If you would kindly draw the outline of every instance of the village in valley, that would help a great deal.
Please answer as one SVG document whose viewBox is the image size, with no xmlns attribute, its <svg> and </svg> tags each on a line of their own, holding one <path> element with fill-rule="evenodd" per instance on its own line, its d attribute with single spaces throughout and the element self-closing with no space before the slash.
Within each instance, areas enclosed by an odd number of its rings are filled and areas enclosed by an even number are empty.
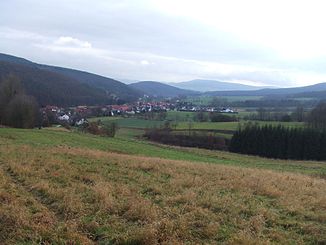
<svg viewBox="0 0 326 245">
<path fill-rule="evenodd" d="M 52 105 L 48 105 L 42 108 L 41 107 L 42 125 L 46 126 L 50 124 L 67 124 L 73 126 L 80 126 L 87 122 L 87 119 L 97 117 L 115 117 L 119 116 L 130 117 L 150 112 L 154 113 L 171 111 L 192 112 L 208 112 L 212 113 L 215 112 L 219 113 L 236 114 L 237 110 L 227 107 L 217 107 L 194 105 L 188 102 L 182 102 L 178 100 L 174 102 L 159 101 L 155 102 L 138 102 L 129 104 L 117 105 L 93 106 L 88 106 L 84 105 L 73 107 L 63 108 Z"/>
<path fill-rule="evenodd" d="M 66 0 L 0 0 L 0 245 L 170 245 L 225 244 L 232 245 L 289 244 L 326 245 L 326 37 L 324 33 L 326 1 L 298 1 L 130 0 L 98 0 L 94 1 Z"/>
</svg>

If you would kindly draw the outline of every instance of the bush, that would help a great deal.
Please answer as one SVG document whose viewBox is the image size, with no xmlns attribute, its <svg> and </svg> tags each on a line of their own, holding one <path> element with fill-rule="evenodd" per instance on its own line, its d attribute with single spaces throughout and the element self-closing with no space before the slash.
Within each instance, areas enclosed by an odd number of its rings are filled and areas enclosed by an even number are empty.
<svg viewBox="0 0 326 245">
<path fill-rule="evenodd" d="M 94 122 L 86 123 L 80 126 L 79 129 L 84 132 L 90 133 L 96 135 L 100 135 L 105 136 L 114 137 L 118 128 L 116 124 L 117 123 L 113 123 L 103 124 L 99 121 L 98 122 Z"/>
<path fill-rule="evenodd" d="M 83 131 L 85 131 L 92 134 L 97 135 L 101 135 L 102 133 L 101 129 L 100 128 L 98 123 L 96 122 L 90 122 L 90 123 L 86 125 L 83 128 L 82 126 Z"/>
<path fill-rule="evenodd" d="M 233 115 L 234 116 L 225 115 L 227 114 L 217 113 L 212 113 L 211 112 L 210 117 L 211 122 L 231 122 L 238 121 L 237 117 Z"/>
<path fill-rule="evenodd" d="M 102 126 L 102 129 L 106 136 L 113 137 L 114 137 L 118 128 L 117 124 L 114 122 L 109 122 L 111 123 L 107 123 Z"/>
</svg>

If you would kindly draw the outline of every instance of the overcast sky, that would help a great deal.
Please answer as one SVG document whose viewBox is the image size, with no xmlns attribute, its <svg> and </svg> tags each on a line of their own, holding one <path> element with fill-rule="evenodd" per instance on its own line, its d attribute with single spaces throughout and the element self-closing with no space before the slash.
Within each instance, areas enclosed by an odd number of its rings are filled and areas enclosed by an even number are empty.
<svg viewBox="0 0 326 245">
<path fill-rule="evenodd" d="M 142 80 L 151 80 L 169 82 L 179 82 L 194 79 L 211 79 L 230 82 L 239 82 L 247 84 L 283 86 L 298 86 L 326 82 L 326 2 L 310 0 L 305 1 L 295 0 L 201 0 L 195 1 L 185 0 L 29 0 L 0 0 L 0 52 L 23 57 L 36 62 L 85 70 L 117 79 Z"/>
</svg>

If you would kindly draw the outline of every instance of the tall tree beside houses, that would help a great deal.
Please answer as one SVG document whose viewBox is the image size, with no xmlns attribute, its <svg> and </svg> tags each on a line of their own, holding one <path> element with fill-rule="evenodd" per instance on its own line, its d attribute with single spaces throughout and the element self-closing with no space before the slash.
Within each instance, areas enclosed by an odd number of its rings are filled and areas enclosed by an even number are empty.
<svg viewBox="0 0 326 245">
<path fill-rule="evenodd" d="M 0 80 L 0 124 L 13 127 L 22 128 L 32 128 L 36 126 L 38 120 L 39 114 L 38 106 L 36 101 L 34 97 L 25 94 L 19 78 L 12 74 Z"/>
</svg>

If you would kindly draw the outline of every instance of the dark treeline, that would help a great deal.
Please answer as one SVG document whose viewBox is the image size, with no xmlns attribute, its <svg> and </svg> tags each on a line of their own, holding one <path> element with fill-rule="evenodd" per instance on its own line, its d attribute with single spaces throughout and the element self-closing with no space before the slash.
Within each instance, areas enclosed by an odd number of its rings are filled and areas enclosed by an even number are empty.
<svg viewBox="0 0 326 245">
<path fill-rule="evenodd" d="M 318 102 L 318 100 L 309 100 L 303 101 L 292 99 L 262 99 L 258 100 L 251 100 L 239 101 L 229 102 L 228 105 L 232 107 L 281 107 L 279 108 L 286 107 L 302 107 L 300 106 L 307 107 L 315 107 Z"/>
<path fill-rule="evenodd" d="M 229 148 L 230 151 L 239 153 L 255 155 L 271 158 L 304 160 L 326 160 L 326 131 L 311 127 L 299 128 L 286 128 L 282 126 L 274 126 L 268 125 L 264 126 L 252 125 L 249 124 L 243 128 L 239 128 L 232 137 Z"/>
<path fill-rule="evenodd" d="M 194 112 L 193 120 L 199 122 L 231 122 L 238 121 L 238 118 L 234 115 L 229 115 L 218 112 L 211 112 L 207 113 L 207 112 L 200 111 L 195 113 Z"/>
<path fill-rule="evenodd" d="M 154 128 L 146 130 L 144 135 L 147 139 L 165 144 L 181 146 L 190 147 L 195 147 L 207 149 L 222 150 L 227 150 L 228 140 L 222 137 L 213 136 L 213 135 L 198 134 L 194 132 L 184 133 L 179 133 L 175 132 L 168 128 Z"/>
<path fill-rule="evenodd" d="M 219 97 L 213 97 L 213 98 L 209 105 L 215 107 L 235 107 L 258 108 L 275 108 L 296 107 L 300 107 L 309 108 L 314 107 L 318 104 L 321 98 L 322 99 L 326 97 L 318 97 L 310 96 L 315 99 L 307 100 L 301 100 L 297 99 L 292 96 L 285 97 L 284 95 L 280 96 L 273 95 L 273 96 L 264 97 L 260 99 L 248 99 L 236 101 L 228 100 L 227 98 Z"/>
<path fill-rule="evenodd" d="M 298 122 L 302 122 L 306 120 L 307 114 L 304 109 L 303 107 L 299 106 L 293 111 L 292 112 L 282 111 L 282 108 L 267 109 L 265 108 L 258 108 L 256 113 L 253 113 L 244 117 L 244 120 L 263 121 L 272 121 L 289 122 L 294 121 Z"/>
</svg>

